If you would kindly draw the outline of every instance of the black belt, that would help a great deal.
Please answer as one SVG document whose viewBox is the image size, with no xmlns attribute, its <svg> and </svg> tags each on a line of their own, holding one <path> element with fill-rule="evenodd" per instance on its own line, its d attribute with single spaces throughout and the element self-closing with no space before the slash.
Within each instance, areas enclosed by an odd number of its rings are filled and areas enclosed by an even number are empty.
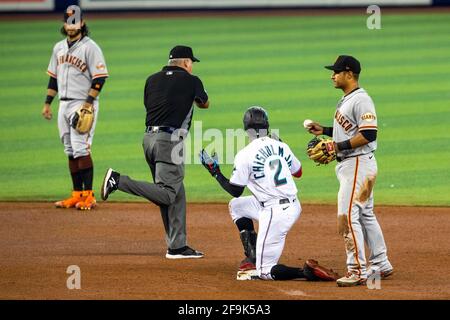
<svg viewBox="0 0 450 320">
<path fill-rule="evenodd" d="M 281 199 L 277 202 L 280 204 L 283 204 L 290 203 L 290 200 L 287 198 L 283 198 L 285 199 Z M 271 202 L 272 201 L 268 201 L 264 202 L 260 202 L 260 204 L 263 208 L 267 202 Z M 294 200 L 291 202 L 295 202 L 295 198 Z"/>
<path fill-rule="evenodd" d="M 77 99 L 67 98 L 60 98 L 60 101 L 70 101 L 75 100 Z"/>
<path fill-rule="evenodd" d="M 177 130 L 177 128 L 166 126 L 147 126 L 145 132 L 148 133 L 152 133 L 165 132 L 171 134 L 175 131 Z"/>
<path fill-rule="evenodd" d="M 336 161 L 339 162 L 341 162 L 346 159 L 365 155 L 367 154 L 356 154 L 358 155 L 353 155 L 346 157 L 336 157 Z M 371 153 L 373 153 L 372 151 Z"/>
</svg>

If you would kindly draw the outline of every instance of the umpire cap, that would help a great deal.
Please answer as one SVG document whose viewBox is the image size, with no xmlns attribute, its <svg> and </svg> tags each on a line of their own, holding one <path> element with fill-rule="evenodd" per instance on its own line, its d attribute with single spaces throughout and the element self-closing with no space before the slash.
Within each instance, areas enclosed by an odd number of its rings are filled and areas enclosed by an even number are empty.
<svg viewBox="0 0 450 320">
<path fill-rule="evenodd" d="M 335 62 L 334 65 L 329 66 L 325 66 L 326 69 L 332 70 L 336 72 L 348 71 L 352 71 L 353 73 L 358 74 L 361 72 L 361 67 L 360 63 L 357 59 L 352 56 L 344 55 L 340 55 Z"/>
<path fill-rule="evenodd" d="M 259 106 L 253 106 L 249 108 L 248 108 L 245 113 L 243 118 L 244 130 L 253 129 L 268 129 L 269 127 L 269 123 L 268 116 L 266 110 Z"/>
<path fill-rule="evenodd" d="M 200 60 L 195 57 L 194 57 L 193 53 L 192 48 L 187 46 L 178 45 L 171 49 L 169 56 L 169 59 L 186 58 L 188 58 L 192 60 L 194 62 L 200 62 Z"/>
</svg>

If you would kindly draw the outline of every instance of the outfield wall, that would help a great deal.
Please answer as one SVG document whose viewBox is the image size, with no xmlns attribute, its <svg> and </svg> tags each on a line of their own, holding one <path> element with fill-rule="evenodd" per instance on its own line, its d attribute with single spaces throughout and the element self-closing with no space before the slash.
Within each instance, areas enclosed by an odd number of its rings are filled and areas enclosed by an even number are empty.
<svg viewBox="0 0 450 320">
<path fill-rule="evenodd" d="M 80 5 L 85 10 L 166 10 L 200 9 L 204 10 L 213 9 L 241 9 L 264 8 L 318 8 L 357 7 L 373 5 L 396 7 L 407 6 L 438 6 L 446 5 L 450 6 L 450 0 L 131 0 L 127 1 L 123 0 L 0 0 L 0 11 L 7 12 L 42 12 L 61 11 L 69 5 L 74 4 Z"/>
<path fill-rule="evenodd" d="M 274 7 L 278 8 L 287 7 L 332 7 L 365 6 L 372 5 L 375 1 L 377 5 L 402 6 L 428 6 L 432 5 L 432 0 L 380 0 L 376 1 L 372 0 L 245 0 L 247 1 L 239 0 L 133 0 L 129 1 L 117 0 L 80 0 L 80 4 L 83 8 L 90 9 L 169 9 L 173 8 L 180 9 L 213 9 L 236 8 L 247 8 Z"/>
</svg>

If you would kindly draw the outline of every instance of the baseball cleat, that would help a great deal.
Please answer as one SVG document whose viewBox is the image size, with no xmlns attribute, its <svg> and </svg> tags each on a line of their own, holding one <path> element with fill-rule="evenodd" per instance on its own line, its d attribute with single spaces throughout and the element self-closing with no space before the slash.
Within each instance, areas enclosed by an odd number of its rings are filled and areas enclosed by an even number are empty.
<svg viewBox="0 0 450 320">
<path fill-rule="evenodd" d="M 72 208 L 76 206 L 76 204 L 83 200 L 82 197 L 82 191 L 73 191 L 71 197 L 64 200 L 63 200 L 56 202 L 55 203 L 56 208 Z"/>
<path fill-rule="evenodd" d="M 96 207 L 96 200 L 92 190 L 86 190 L 88 191 L 83 191 L 82 201 L 78 202 L 75 206 L 78 210 L 90 210 Z"/>
<path fill-rule="evenodd" d="M 245 259 L 241 261 L 239 268 L 239 271 L 255 270 L 256 269 L 256 265 L 255 264 L 250 258 L 246 257 Z"/>
<path fill-rule="evenodd" d="M 104 202 L 108 199 L 109 194 L 113 193 L 114 191 L 118 189 L 118 185 L 120 177 L 120 174 L 112 169 L 113 168 L 109 168 L 106 173 L 101 187 L 101 197 Z"/>
<path fill-rule="evenodd" d="M 365 284 L 367 280 L 366 278 L 362 278 L 358 275 L 353 273 L 348 272 L 346 276 L 338 279 L 336 282 L 339 287 L 350 287 L 354 286 L 363 285 Z"/>
<path fill-rule="evenodd" d="M 168 249 L 165 257 L 168 259 L 194 259 L 203 258 L 204 254 L 193 249 L 187 246 L 185 246 L 179 249 Z"/>
<path fill-rule="evenodd" d="M 313 274 L 316 277 L 323 281 L 336 281 L 339 277 L 339 276 L 333 269 L 329 269 L 322 266 L 315 260 L 311 259 L 309 259 L 305 262 L 304 269 L 309 269 Z"/>
<path fill-rule="evenodd" d="M 371 269 L 368 273 L 368 277 L 372 277 L 374 274 L 379 273 L 381 279 L 383 280 L 389 277 L 394 273 L 394 268 L 383 271 L 379 271 Z"/>
</svg>

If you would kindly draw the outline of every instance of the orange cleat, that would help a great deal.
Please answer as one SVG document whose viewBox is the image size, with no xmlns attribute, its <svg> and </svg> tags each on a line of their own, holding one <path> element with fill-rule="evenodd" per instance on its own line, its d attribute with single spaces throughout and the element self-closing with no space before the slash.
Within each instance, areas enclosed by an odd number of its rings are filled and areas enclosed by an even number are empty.
<svg viewBox="0 0 450 320">
<path fill-rule="evenodd" d="M 75 205 L 75 207 L 79 210 L 90 210 L 96 206 L 96 200 L 94 194 L 92 190 L 84 190 L 82 196 L 82 200 Z"/>
<path fill-rule="evenodd" d="M 54 203 L 57 208 L 72 208 L 76 206 L 81 200 L 82 202 L 82 191 L 72 191 L 72 193 L 71 197 Z"/>
</svg>

